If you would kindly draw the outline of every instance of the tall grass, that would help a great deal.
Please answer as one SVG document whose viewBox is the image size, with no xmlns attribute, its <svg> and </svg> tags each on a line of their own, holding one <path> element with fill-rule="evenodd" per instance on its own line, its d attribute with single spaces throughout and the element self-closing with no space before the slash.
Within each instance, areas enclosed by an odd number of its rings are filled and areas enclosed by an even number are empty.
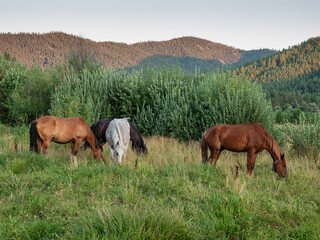
<svg viewBox="0 0 320 240">
<path fill-rule="evenodd" d="M 20 149 L 16 155 L 13 149 L 15 139 L 21 138 L 22 145 L 27 146 L 27 129 L 22 131 L 0 127 L 3 132 L 0 153 L 0 239 L 7 239 L 318 239 L 320 235 L 319 210 L 320 200 L 318 194 L 320 190 L 319 171 L 313 162 L 295 155 L 286 155 L 289 178 L 283 182 L 272 170 L 272 159 L 267 152 L 258 155 L 253 179 L 245 175 L 246 155 L 242 153 L 223 152 L 216 167 L 201 164 L 200 146 L 198 142 L 180 142 L 172 138 L 160 137 L 144 138 L 149 150 L 149 155 L 138 159 L 138 166 L 135 170 L 136 155 L 130 149 L 123 164 L 118 166 L 110 162 L 109 168 L 93 159 L 89 151 L 78 153 L 79 167 L 75 169 L 70 163 L 70 145 L 60 145 L 52 143 L 47 158 L 30 153 L 28 149 Z M 110 159 L 106 146 L 105 157 Z M 236 178 L 236 166 L 240 168 Z"/>
</svg>

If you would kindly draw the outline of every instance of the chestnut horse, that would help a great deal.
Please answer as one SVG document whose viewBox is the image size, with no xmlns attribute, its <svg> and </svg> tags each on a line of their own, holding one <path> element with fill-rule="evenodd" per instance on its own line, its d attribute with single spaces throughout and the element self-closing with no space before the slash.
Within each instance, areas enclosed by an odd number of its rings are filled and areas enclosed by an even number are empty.
<svg viewBox="0 0 320 240">
<path fill-rule="evenodd" d="M 216 125 L 208 129 L 202 136 L 201 146 L 202 162 L 206 164 L 209 160 L 215 166 L 221 152 L 225 149 L 236 152 L 247 152 L 247 172 L 248 176 L 252 177 L 257 154 L 265 149 L 269 152 L 273 160 L 273 169 L 279 176 L 284 178 L 287 176 L 286 161 L 283 153 L 274 138 L 258 123 L 247 123 L 249 124 L 233 125 Z M 208 160 L 208 148 L 210 149 L 211 153 Z"/>
<path fill-rule="evenodd" d="M 101 157 L 106 166 L 107 164 L 105 160 L 98 145 L 95 137 L 90 128 L 86 123 L 81 117 L 63 118 L 51 116 L 44 116 L 32 122 L 29 133 L 30 133 L 30 150 L 36 152 L 40 154 L 42 150 L 44 155 L 46 155 L 51 141 L 62 144 L 72 142 L 72 149 L 71 162 L 72 160 L 77 167 L 77 160 L 76 155 L 82 141 L 85 140 L 87 141 L 91 148 L 95 159 L 100 160 Z"/>
<path fill-rule="evenodd" d="M 130 127 L 130 140 L 132 143 L 132 149 L 139 155 L 144 154 L 148 154 L 148 151 L 146 146 L 143 140 L 141 135 L 135 127 L 128 120 Z M 106 137 L 106 131 L 112 119 L 101 119 L 95 123 L 91 126 L 91 129 L 93 133 L 96 137 L 98 142 L 98 145 L 101 146 L 101 150 L 102 150 L 102 146 L 107 142 Z M 85 151 L 89 145 L 87 141 L 86 141 L 84 145 L 80 148 Z"/>
</svg>

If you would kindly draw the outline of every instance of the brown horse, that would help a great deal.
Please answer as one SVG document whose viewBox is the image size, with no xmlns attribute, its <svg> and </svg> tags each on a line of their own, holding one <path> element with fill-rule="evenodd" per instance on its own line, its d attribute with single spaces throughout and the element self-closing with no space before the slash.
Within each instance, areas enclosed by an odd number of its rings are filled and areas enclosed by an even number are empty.
<svg viewBox="0 0 320 240">
<path fill-rule="evenodd" d="M 29 133 L 30 133 L 30 150 L 36 152 L 40 154 L 42 149 L 43 154 L 46 155 L 51 141 L 62 144 L 72 142 L 72 149 L 71 162 L 72 160 L 77 167 L 77 160 L 76 155 L 82 141 L 85 140 L 88 142 L 92 150 L 95 159 L 100 160 L 100 157 L 104 162 L 106 166 L 107 164 L 102 154 L 99 146 L 97 146 L 97 142 L 95 137 L 90 128 L 86 123 L 81 117 L 63 118 L 51 116 L 44 116 L 32 122 Z"/>
<path fill-rule="evenodd" d="M 273 160 L 273 169 L 279 176 L 284 178 L 287 176 L 286 161 L 284 155 L 281 151 L 279 146 L 273 137 L 258 123 L 247 123 L 249 124 L 235 125 L 216 125 L 208 129 L 202 136 L 201 146 L 202 162 L 206 164 L 209 160 L 215 166 L 221 152 L 225 149 L 236 152 L 247 152 L 247 173 L 251 178 L 253 175 L 253 171 L 257 154 L 265 149 L 269 152 Z M 208 146 L 211 152 L 209 159 L 208 158 Z"/>
</svg>

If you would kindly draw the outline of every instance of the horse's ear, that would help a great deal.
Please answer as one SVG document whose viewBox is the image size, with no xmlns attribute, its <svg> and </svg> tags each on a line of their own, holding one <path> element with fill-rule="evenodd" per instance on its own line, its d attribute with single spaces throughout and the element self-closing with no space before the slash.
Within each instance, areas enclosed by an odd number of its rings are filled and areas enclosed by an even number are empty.
<svg viewBox="0 0 320 240">
<path fill-rule="evenodd" d="M 281 160 L 284 160 L 285 158 L 285 156 L 283 152 L 281 155 Z"/>
</svg>

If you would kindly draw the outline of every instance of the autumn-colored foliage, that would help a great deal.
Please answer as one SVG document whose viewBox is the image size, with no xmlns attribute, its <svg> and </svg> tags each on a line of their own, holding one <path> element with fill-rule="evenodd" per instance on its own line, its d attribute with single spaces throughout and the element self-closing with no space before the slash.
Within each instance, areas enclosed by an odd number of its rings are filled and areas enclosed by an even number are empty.
<svg viewBox="0 0 320 240">
<path fill-rule="evenodd" d="M 9 33 L 4 33 L 0 34 L 0 55 L 8 53 L 19 61 L 30 67 L 35 64 L 39 65 L 42 69 L 46 69 L 59 63 L 63 63 L 67 55 L 72 51 L 83 51 L 91 54 L 97 61 L 102 63 L 106 68 L 120 68 L 135 67 L 150 60 L 153 66 L 156 57 L 156 64 L 164 61 L 169 63 L 173 61 L 181 66 L 187 64 L 189 70 L 193 71 L 195 66 L 204 65 L 213 65 L 214 68 L 226 65 L 236 65 L 255 60 L 265 55 L 275 53 L 275 51 L 265 50 L 245 51 L 210 41 L 193 37 L 186 37 L 178 38 L 167 41 L 154 42 L 156 41 L 143 42 L 129 45 L 124 43 L 106 42 L 95 42 L 81 37 L 59 32 L 46 33 L 48 34 L 24 33 L 13 34 Z"/>
</svg>

